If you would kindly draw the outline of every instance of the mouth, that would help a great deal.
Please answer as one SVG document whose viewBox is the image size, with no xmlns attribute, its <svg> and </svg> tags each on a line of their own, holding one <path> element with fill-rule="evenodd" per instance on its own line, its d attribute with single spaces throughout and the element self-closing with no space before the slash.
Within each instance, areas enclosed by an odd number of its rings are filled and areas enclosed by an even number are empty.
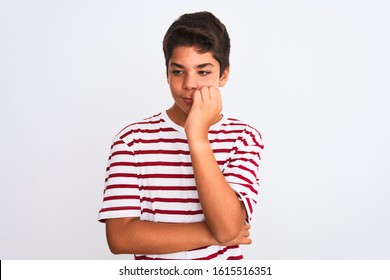
<svg viewBox="0 0 390 280">
<path fill-rule="evenodd" d="M 191 98 L 182 98 L 185 104 L 192 105 L 193 101 L 193 99 Z"/>
</svg>

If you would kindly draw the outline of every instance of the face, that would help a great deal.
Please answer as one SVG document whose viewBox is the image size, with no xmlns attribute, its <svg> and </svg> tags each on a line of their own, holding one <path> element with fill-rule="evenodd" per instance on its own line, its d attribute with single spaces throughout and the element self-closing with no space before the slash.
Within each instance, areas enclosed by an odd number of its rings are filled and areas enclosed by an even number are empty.
<svg viewBox="0 0 390 280">
<path fill-rule="evenodd" d="M 191 110 L 193 93 L 199 88 L 211 86 L 220 87 L 224 86 L 227 81 L 229 71 L 228 67 L 220 77 L 220 66 L 218 61 L 214 58 L 210 52 L 202 53 L 198 53 L 194 47 L 186 46 L 179 46 L 174 49 L 168 65 L 167 74 L 168 83 L 175 103 L 169 111 L 171 119 L 179 124 L 185 120 Z"/>
</svg>

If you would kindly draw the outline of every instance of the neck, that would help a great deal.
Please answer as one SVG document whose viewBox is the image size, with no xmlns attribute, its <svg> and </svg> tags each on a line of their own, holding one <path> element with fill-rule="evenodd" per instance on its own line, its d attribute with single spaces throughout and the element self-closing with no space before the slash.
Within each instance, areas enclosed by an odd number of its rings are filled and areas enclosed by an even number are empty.
<svg viewBox="0 0 390 280">
<path fill-rule="evenodd" d="M 188 114 L 187 114 L 179 108 L 175 108 L 177 107 L 174 104 L 172 107 L 165 111 L 170 119 L 176 124 L 182 127 L 184 127 L 186 121 L 188 116 Z"/>
</svg>

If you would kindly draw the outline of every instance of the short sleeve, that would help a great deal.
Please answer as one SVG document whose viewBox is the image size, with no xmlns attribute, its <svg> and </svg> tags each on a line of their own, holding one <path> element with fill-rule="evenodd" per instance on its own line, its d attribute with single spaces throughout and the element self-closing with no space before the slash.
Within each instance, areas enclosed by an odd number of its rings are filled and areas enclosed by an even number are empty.
<svg viewBox="0 0 390 280">
<path fill-rule="evenodd" d="M 140 193 L 137 172 L 137 168 L 134 159 L 134 153 L 131 147 L 121 139 L 115 136 L 111 149 L 106 171 L 105 186 L 102 205 L 98 215 L 98 220 L 103 222 L 107 219 L 113 218 L 134 217 L 140 217 L 141 213 L 140 200 Z"/>
<path fill-rule="evenodd" d="M 248 218 L 250 222 L 253 212 L 254 206 L 257 202 L 259 190 L 259 181 L 260 163 L 263 146 L 261 135 L 255 128 L 247 127 L 236 141 L 234 146 L 222 171 L 225 178 L 231 187 L 236 193 L 245 206 Z"/>
</svg>

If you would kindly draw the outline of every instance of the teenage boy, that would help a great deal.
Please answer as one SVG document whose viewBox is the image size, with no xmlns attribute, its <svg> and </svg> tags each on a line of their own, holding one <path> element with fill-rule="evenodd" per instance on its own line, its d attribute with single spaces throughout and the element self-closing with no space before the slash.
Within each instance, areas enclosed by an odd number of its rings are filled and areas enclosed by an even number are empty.
<svg viewBox="0 0 390 280">
<path fill-rule="evenodd" d="M 105 222 L 108 244 L 114 254 L 134 254 L 136 259 L 243 259 L 239 245 L 252 243 L 249 237 L 249 224 L 258 193 L 258 174 L 260 155 L 263 148 L 260 134 L 256 129 L 238 120 L 221 115 L 222 103 L 219 88 L 226 84 L 229 74 L 229 63 L 230 41 L 226 27 L 209 11 L 183 15 L 170 26 L 163 40 L 163 47 L 166 63 L 167 79 L 174 102 L 172 108 L 139 122 L 131 124 L 118 133 L 113 142 L 108 163 L 103 203 L 98 219 Z"/>
</svg>

